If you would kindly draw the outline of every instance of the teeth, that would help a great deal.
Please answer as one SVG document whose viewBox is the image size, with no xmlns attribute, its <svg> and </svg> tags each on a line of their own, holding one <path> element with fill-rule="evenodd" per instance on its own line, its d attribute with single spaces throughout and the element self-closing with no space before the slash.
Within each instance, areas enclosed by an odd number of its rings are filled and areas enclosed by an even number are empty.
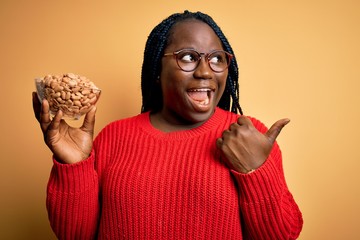
<svg viewBox="0 0 360 240">
<path fill-rule="evenodd" d="M 194 89 L 188 91 L 190 92 L 207 92 L 212 90 L 207 88 L 206 88 L 204 89 Z"/>
</svg>

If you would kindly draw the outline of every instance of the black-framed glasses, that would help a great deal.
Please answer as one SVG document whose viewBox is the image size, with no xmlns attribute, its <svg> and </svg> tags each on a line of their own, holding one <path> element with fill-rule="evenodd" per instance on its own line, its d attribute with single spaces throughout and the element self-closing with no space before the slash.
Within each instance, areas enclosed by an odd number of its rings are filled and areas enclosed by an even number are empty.
<svg viewBox="0 0 360 240">
<path fill-rule="evenodd" d="M 221 50 L 216 50 L 209 53 L 200 53 L 193 49 L 181 49 L 181 50 L 169 53 L 165 53 L 164 56 L 174 56 L 178 65 L 180 69 L 186 72 L 190 72 L 195 70 L 198 66 L 203 56 L 206 60 L 210 68 L 215 72 L 219 73 L 225 71 L 228 67 L 233 56 L 233 55 L 225 51 Z"/>
</svg>

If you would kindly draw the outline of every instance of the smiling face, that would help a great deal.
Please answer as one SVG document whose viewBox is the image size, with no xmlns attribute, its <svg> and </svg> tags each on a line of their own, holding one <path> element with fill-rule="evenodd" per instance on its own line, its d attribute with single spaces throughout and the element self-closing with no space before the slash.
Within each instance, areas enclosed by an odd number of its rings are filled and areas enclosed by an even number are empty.
<svg viewBox="0 0 360 240">
<path fill-rule="evenodd" d="M 173 55 L 162 57 L 162 69 L 160 77 L 160 82 L 163 95 L 163 107 L 159 116 L 169 124 L 180 125 L 199 125 L 211 117 L 223 93 L 225 88 L 228 71 L 227 68 L 224 72 L 218 73 L 212 71 L 205 59 L 201 60 L 198 66 L 194 71 L 186 72 L 180 69 Z M 169 53 L 184 49 L 193 49 L 201 53 L 208 53 L 217 50 L 223 50 L 221 42 L 215 33 L 207 24 L 197 20 L 187 20 L 174 25 L 169 41 L 169 45 L 165 48 L 165 53 Z"/>
</svg>

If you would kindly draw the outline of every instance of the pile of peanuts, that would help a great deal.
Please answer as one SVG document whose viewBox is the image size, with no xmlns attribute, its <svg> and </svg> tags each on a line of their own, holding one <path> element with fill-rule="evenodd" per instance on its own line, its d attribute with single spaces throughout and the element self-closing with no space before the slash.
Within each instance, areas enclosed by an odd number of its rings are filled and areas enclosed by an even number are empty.
<svg viewBox="0 0 360 240">
<path fill-rule="evenodd" d="M 90 110 L 91 106 L 95 105 L 100 95 L 101 90 L 96 87 L 94 83 L 84 76 L 80 76 L 72 73 L 68 73 L 61 76 L 57 75 L 48 75 L 42 78 L 36 79 L 36 86 L 40 99 L 44 98 L 48 100 L 51 114 L 55 114 L 58 110 L 62 110 L 64 117 L 78 119 Z"/>
</svg>

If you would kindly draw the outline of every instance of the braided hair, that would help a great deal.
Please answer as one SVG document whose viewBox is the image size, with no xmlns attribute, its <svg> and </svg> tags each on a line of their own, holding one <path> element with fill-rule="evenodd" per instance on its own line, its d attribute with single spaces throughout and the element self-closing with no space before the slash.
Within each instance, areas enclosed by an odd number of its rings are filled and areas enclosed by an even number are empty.
<svg viewBox="0 0 360 240">
<path fill-rule="evenodd" d="M 162 106 L 162 94 L 160 85 L 157 83 L 161 70 L 161 60 L 163 56 L 165 48 L 169 45 L 169 40 L 172 33 L 171 31 L 174 24 L 187 20 L 193 19 L 201 21 L 209 25 L 214 31 L 222 43 L 224 50 L 232 54 L 234 53 L 228 41 L 219 27 L 211 17 L 206 14 L 199 12 L 194 12 L 184 11 L 184 13 L 176 13 L 165 19 L 153 29 L 148 37 L 145 48 L 141 76 L 142 102 L 141 112 L 152 111 L 156 112 L 161 110 Z M 219 108 L 229 111 L 231 106 L 231 112 L 243 114 L 239 102 L 238 68 L 235 56 L 229 66 L 225 90 L 218 104 Z"/>
</svg>

